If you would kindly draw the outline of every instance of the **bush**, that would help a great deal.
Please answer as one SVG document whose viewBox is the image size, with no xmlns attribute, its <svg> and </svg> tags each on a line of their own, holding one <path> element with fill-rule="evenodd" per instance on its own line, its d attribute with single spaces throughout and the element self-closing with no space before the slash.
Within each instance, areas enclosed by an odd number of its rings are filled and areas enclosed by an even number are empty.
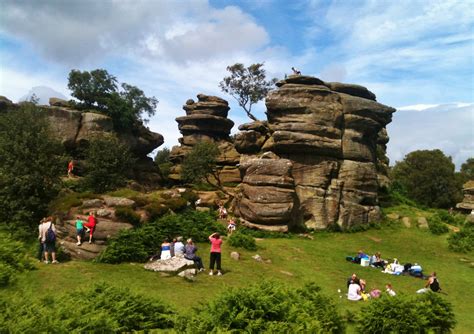
<svg viewBox="0 0 474 334">
<path fill-rule="evenodd" d="M 428 219 L 428 225 L 431 232 L 432 233 L 436 235 L 440 235 L 449 232 L 449 230 L 446 224 L 441 220 L 439 216 L 435 214 L 436 215 L 434 215 Z"/>
<path fill-rule="evenodd" d="M 320 294 L 320 289 L 313 284 L 306 285 L 301 289 L 289 288 L 274 282 L 263 282 L 246 288 L 227 290 L 216 299 L 197 309 L 192 315 L 183 317 L 176 323 L 178 332 L 197 333 L 220 332 L 274 333 L 341 333 L 345 330 L 343 321 L 331 299 Z"/>
<path fill-rule="evenodd" d="M 0 287 L 4 287 L 10 284 L 14 279 L 16 274 L 23 271 L 28 270 L 34 269 L 34 267 L 27 257 L 26 251 L 22 244 L 22 243 L 15 241 L 5 233 L 1 233 L 0 238 L 2 241 L 0 244 L 0 254 L 2 254 L 0 258 Z"/>
<path fill-rule="evenodd" d="M 250 236 L 254 238 L 292 238 L 294 235 L 290 233 L 274 232 L 272 232 L 260 230 L 248 228 L 241 226 L 239 226 L 238 233 Z M 238 223 L 238 218 L 237 221 Z"/>
<path fill-rule="evenodd" d="M 161 203 L 157 202 L 153 203 L 151 203 L 145 206 L 144 208 L 148 215 L 149 219 L 149 221 L 153 221 L 157 219 L 165 214 L 169 212 L 169 208 L 165 205 Z"/>
<path fill-rule="evenodd" d="M 442 221 L 445 223 L 452 225 L 459 226 L 464 226 L 465 216 L 461 214 L 450 214 L 445 210 L 438 210 L 435 215 Z"/>
<path fill-rule="evenodd" d="M 474 250 L 474 223 L 467 222 L 460 230 L 460 231 L 456 233 L 452 233 L 448 238 L 448 246 L 451 251 L 466 253 Z"/>
<path fill-rule="evenodd" d="M 162 217 L 158 220 L 132 230 L 122 230 L 117 237 L 113 239 L 103 253 L 98 257 L 97 261 L 106 263 L 135 262 L 142 262 L 146 261 L 148 257 L 156 253 L 160 248 L 161 244 L 165 238 L 171 238 L 180 235 L 186 238 L 192 237 L 194 241 L 199 242 L 207 241 L 208 236 L 214 232 L 225 234 L 225 228 L 216 222 L 214 216 L 208 213 L 190 210 L 180 214 L 169 214 Z"/>
<path fill-rule="evenodd" d="M 237 232 L 234 232 L 228 239 L 228 244 L 233 247 L 237 247 L 242 248 L 253 251 L 257 249 L 256 243 L 254 238 L 251 236 Z"/>
<path fill-rule="evenodd" d="M 34 296 L 28 296 L 28 298 L 0 299 L 0 332 L 12 332 L 24 333 L 41 332 L 62 333 L 73 332 L 78 333 L 87 332 L 104 333 L 119 332 L 146 331 L 152 329 L 161 329 L 172 328 L 174 324 L 174 311 L 161 301 L 144 296 L 131 293 L 128 289 L 111 287 L 105 284 L 97 284 L 86 290 L 77 290 L 71 293 L 55 297 L 38 298 Z"/>
<path fill-rule="evenodd" d="M 132 208 L 128 207 L 117 207 L 115 211 L 115 215 L 118 219 L 129 223 L 133 225 L 134 226 L 136 226 L 140 225 L 140 215 L 135 212 Z"/>
<path fill-rule="evenodd" d="M 369 304 L 361 309 L 357 316 L 357 329 L 362 333 L 424 333 L 428 332 L 445 333 L 449 332 L 455 325 L 455 319 L 451 304 L 443 299 L 440 295 L 431 292 L 426 294 L 410 296 L 398 295 L 395 297 L 383 297 L 379 299 L 375 299 Z"/>
</svg>

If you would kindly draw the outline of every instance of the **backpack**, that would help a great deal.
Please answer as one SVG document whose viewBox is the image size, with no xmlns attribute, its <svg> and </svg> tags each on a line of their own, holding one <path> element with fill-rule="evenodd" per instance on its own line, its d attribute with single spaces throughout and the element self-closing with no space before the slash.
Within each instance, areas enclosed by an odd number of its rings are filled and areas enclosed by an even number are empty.
<svg viewBox="0 0 474 334">
<path fill-rule="evenodd" d="M 52 222 L 51 222 L 49 227 L 46 233 L 45 241 L 49 243 L 55 242 L 56 238 L 55 232 L 53 231 L 52 226 Z"/>
</svg>

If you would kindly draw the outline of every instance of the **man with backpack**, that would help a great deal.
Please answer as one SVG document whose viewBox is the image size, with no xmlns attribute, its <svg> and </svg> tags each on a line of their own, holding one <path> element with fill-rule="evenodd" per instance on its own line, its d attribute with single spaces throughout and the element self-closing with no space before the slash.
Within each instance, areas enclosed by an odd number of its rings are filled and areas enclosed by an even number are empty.
<svg viewBox="0 0 474 334">
<path fill-rule="evenodd" d="M 39 230 L 40 235 L 39 236 L 43 244 L 44 250 L 44 256 L 46 264 L 50 263 L 49 260 L 49 255 L 51 252 L 52 263 L 55 264 L 60 263 L 56 259 L 56 249 L 55 245 L 56 239 L 56 229 L 52 217 L 48 217 L 41 226 Z"/>
</svg>

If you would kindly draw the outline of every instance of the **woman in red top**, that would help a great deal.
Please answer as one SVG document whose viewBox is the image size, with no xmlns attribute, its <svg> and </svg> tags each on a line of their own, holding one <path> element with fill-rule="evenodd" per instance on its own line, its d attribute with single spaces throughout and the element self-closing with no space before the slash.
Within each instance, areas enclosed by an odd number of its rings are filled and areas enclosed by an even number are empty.
<svg viewBox="0 0 474 334">
<path fill-rule="evenodd" d="M 89 233 L 89 243 L 93 242 L 92 241 L 93 233 L 94 233 L 97 222 L 96 218 L 95 217 L 94 212 L 90 212 L 88 217 L 88 221 L 87 223 L 83 225 Z"/>
<path fill-rule="evenodd" d="M 210 262 L 210 271 L 209 275 L 214 275 L 214 265 L 217 264 L 217 275 L 220 276 L 222 275 L 221 270 L 221 249 L 222 239 L 220 239 L 220 237 L 219 233 L 214 233 L 209 236 L 210 243 L 211 241 Z"/>
<path fill-rule="evenodd" d="M 72 177 L 72 173 L 74 168 L 74 163 L 72 159 L 71 162 L 70 160 L 68 164 L 67 173 L 68 177 Z"/>
</svg>

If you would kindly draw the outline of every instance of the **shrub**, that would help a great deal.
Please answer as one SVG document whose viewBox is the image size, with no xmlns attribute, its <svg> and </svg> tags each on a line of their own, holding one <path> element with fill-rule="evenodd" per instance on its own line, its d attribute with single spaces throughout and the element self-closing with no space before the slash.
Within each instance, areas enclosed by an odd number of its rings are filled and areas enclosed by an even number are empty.
<svg viewBox="0 0 474 334">
<path fill-rule="evenodd" d="M 460 214 L 450 214 L 445 210 L 438 210 L 435 215 L 436 216 L 443 222 L 451 225 L 460 226 L 464 225 L 465 217 L 464 215 Z"/>
<path fill-rule="evenodd" d="M 149 221 L 153 221 L 157 219 L 165 214 L 169 212 L 169 208 L 163 204 L 158 202 L 154 202 L 156 203 L 151 203 L 145 206 L 144 208 L 148 215 L 149 219 Z"/>
<path fill-rule="evenodd" d="M 184 210 L 185 209 L 186 209 L 188 201 L 185 199 L 181 197 L 173 197 L 171 198 L 166 200 L 164 203 L 168 208 L 175 212 Z"/>
<path fill-rule="evenodd" d="M 374 300 L 360 311 L 357 316 L 357 329 L 362 333 L 425 333 L 431 331 L 438 333 L 447 333 L 455 326 L 455 319 L 451 304 L 437 294 L 431 292 L 426 294 L 411 296 L 398 295 L 395 297 L 384 297 Z"/>
<path fill-rule="evenodd" d="M 122 230 L 117 237 L 113 239 L 103 253 L 98 257 L 97 261 L 106 263 L 135 262 L 145 262 L 149 256 L 155 254 L 160 248 L 161 244 L 165 238 L 171 238 L 178 235 L 181 235 L 187 238 L 191 237 L 194 241 L 199 242 L 207 241 L 208 236 L 214 232 L 225 233 L 225 228 L 216 222 L 214 216 L 208 213 L 200 212 L 190 210 L 183 213 L 174 215 L 170 214 L 164 216 L 156 221 L 135 229 L 129 230 Z"/>
<path fill-rule="evenodd" d="M 431 232 L 432 233 L 436 235 L 440 235 L 449 232 L 449 230 L 446 224 L 442 221 L 438 215 L 434 215 L 428 219 L 428 225 Z"/>
<path fill-rule="evenodd" d="M 460 230 L 460 231 L 456 233 L 452 233 L 448 238 L 448 247 L 453 251 L 466 253 L 474 250 L 474 223 L 467 222 Z"/>
<path fill-rule="evenodd" d="M 193 333 L 224 332 L 273 333 L 279 332 L 288 333 L 317 333 L 321 332 L 330 333 L 341 333 L 345 330 L 343 321 L 331 299 L 320 294 L 320 289 L 313 284 L 306 285 L 301 289 L 289 288 L 274 282 L 264 282 L 245 288 L 227 290 L 216 299 L 197 309 L 192 315 L 183 317 L 177 323 L 177 330 L 182 332 Z"/>
<path fill-rule="evenodd" d="M 135 212 L 132 208 L 128 207 L 117 207 L 115 211 L 115 215 L 118 219 L 129 223 L 135 226 L 141 225 L 140 224 L 140 215 Z"/>
<path fill-rule="evenodd" d="M 118 332 L 146 331 L 152 329 L 161 329 L 172 328 L 174 324 L 174 311 L 161 301 L 144 296 L 131 293 L 128 289 L 111 287 L 105 284 L 97 284 L 86 290 L 76 290 L 71 293 L 53 297 L 38 298 L 34 296 L 28 296 L 28 298 L 18 298 L 0 299 L 0 332 L 14 332 L 23 333 L 42 332 L 61 333 L 74 332 L 78 333 L 85 332 L 105 333 Z"/>
<path fill-rule="evenodd" d="M 237 232 L 234 232 L 228 239 L 229 246 L 242 248 L 253 251 L 257 249 L 256 243 L 254 238 L 251 236 Z"/>
<path fill-rule="evenodd" d="M 294 235 L 290 233 L 274 232 L 259 230 L 255 229 L 247 228 L 243 226 L 239 226 L 238 233 L 243 234 L 250 236 L 254 238 L 292 238 Z M 238 218 L 237 221 L 238 223 Z"/>
<path fill-rule="evenodd" d="M 16 274 L 23 271 L 28 270 L 34 269 L 34 267 L 27 257 L 26 251 L 22 244 L 22 243 L 13 240 L 11 237 L 4 233 L 0 233 L 0 238 L 2 241 L 0 244 L 0 254 L 3 254 L 0 258 L 0 287 L 4 287 L 10 284 L 14 279 Z"/>
</svg>

